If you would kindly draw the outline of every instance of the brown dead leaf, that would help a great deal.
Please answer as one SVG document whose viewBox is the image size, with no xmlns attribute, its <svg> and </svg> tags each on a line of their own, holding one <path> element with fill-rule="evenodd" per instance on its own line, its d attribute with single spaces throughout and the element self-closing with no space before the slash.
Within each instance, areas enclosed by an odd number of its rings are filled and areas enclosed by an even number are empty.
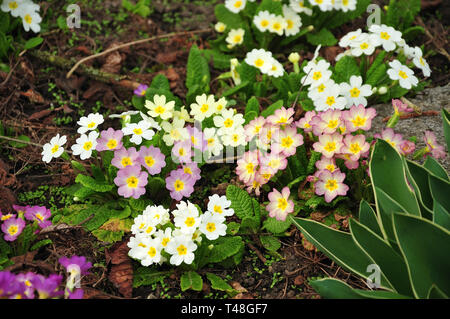
<svg viewBox="0 0 450 319">
<path fill-rule="evenodd" d="M 157 54 L 156 59 L 159 63 L 164 64 L 170 64 L 175 62 L 180 54 L 183 54 L 183 51 L 179 50 L 178 51 L 166 52 L 162 52 Z"/>
<path fill-rule="evenodd" d="M 74 48 L 75 51 L 81 52 L 87 55 L 91 55 L 92 53 L 90 49 L 85 46 L 81 45 Z"/>
<path fill-rule="evenodd" d="M 53 112 L 53 110 L 49 109 L 46 109 L 36 112 L 29 116 L 28 120 L 37 120 L 47 116 Z"/>
<path fill-rule="evenodd" d="M 234 290 L 238 291 L 240 293 L 244 293 L 248 292 L 246 288 L 242 287 L 240 283 L 236 281 L 232 281 L 231 283 L 230 281 L 230 284 Z"/>
<path fill-rule="evenodd" d="M 110 296 L 107 295 L 101 291 L 96 289 L 87 287 L 83 287 L 84 294 L 83 295 L 83 299 L 110 299 Z"/>
<path fill-rule="evenodd" d="M 300 234 L 302 239 L 302 244 L 305 249 L 309 251 L 315 251 L 313 250 L 317 251 L 316 247 L 304 237 L 304 236 L 302 233 Z"/>
<path fill-rule="evenodd" d="M 133 268 L 131 260 L 128 254 L 129 249 L 127 246 L 127 241 L 123 241 L 115 244 L 109 249 L 105 251 L 106 262 L 113 264 L 109 275 L 109 279 L 119 290 L 122 295 L 127 298 L 132 298 L 133 282 Z"/>
<path fill-rule="evenodd" d="M 83 95 L 83 98 L 86 99 L 91 99 L 94 95 L 98 93 L 102 93 L 108 90 L 109 88 L 104 84 L 100 82 L 93 82 Z"/>
<path fill-rule="evenodd" d="M 8 213 L 12 212 L 12 205 L 16 203 L 16 199 L 13 192 L 10 189 L 0 185 L 0 210 L 4 213 Z M 1 181 L 0 179 L 0 183 L 1 185 Z"/>
<path fill-rule="evenodd" d="M 254 298 L 251 294 L 245 293 L 247 294 L 242 293 L 238 293 L 237 295 L 232 298 L 233 299 L 254 299 Z"/>
<path fill-rule="evenodd" d="M 303 284 L 305 280 L 305 278 L 301 275 L 299 275 L 295 277 L 294 281 L 294 285 L 300 286 L 303 285 Z"/>
<path fill-rule="evenodd" d="M 344 51 L 341 47 L 337 46 L 334 46 L 330 47 L 325 47 L 324 50 L 323 54 L 327 61 L 335 61 L 336 56 L 340 53 L 344 52 Z"/>
<path fill-rule="evenodd" d="M 34 73 L 26 61 L 22 61 L 20 64 L 20 65 L 22 69 L 27 75 L 33 79 L 34 79 L 35 76 Z"/>
<path fill-rule="evenodd" d="M 32 263 L 37 252 L 38 251 L 30 251 L 32 252 L 28 252 L 24 255 L 12 257 L 11 260 L 14 264 L 24 264 L 24 263 L 28 264 Z"/>
<path fill-rule="evenodd" d="M 45 103 L 45 101 L 41 94 L 31 89 L 30 89 L 25 92 L 20 92 L 21 95 L 27 97 L 33 103 L 37 103 L 41 104 Z"/>
<path fill-rule="evenodd" d="M 324 218 L 331 214 L 329 213 L 325 213 L 323 212 L 317 211 L 312 213 L 311 212 L 310 218 L 314 220 L 320 222 L 322 222 Z"/>
</svg>

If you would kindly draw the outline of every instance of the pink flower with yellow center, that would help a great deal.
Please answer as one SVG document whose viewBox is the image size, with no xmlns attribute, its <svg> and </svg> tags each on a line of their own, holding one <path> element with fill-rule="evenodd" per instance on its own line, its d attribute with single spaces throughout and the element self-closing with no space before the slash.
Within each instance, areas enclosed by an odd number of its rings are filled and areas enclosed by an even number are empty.
<svg viewBox="0 0 450 319">
<path fill-rule="evenodd" d="M 346 127 L 349 133 L 354 132 L 360 129 L 366 131 L 370 130 L 371 126 L 371 121 L 376 115 L 376 110 L 373 108 L 366 108 L 361 104 L 357 106 L 353 106 L 348 110 L 343 112 L 342 117 L 346 124 Z"/>
<path fill-rule="evenodd" d="M 426 144 L 427 152 L 425 155 L 430 155 L 437 159 L 441 158 L 445 158 L 446 154 L 445 150 L 443 146 L 438 144 L 437 141 L 436 137 L 434 133 L 430 131 L 425 131 L 424 140 Z"/>
<path fill-rule="evenodd" d="M 315 183 L 315 193 L 318 195 L 324 195 L 326 203 L 330 202 L 339 195 L 344 197 L 347 193 L 349 187 L 343 183 L 346 175 L 338 170 L 332 173 L 328 170 L 324 170 L 318 175 L 318 179 Z"/>
<path fill-rule="evenodd" d="M 266 206 L 266 210 L 269 212 L 269 216 L 281 221 L 285 221 L 288 214 L 294 212 L 294 202 L 291 200 L 289 200 L 290 193 L 290 189 L 288 187 L 284 187 L 280 193 L 277 189 L 273 189 L 273 191 L 268 194 L 268 196 L 270 203 Z"/>
<path fill-rule="evenodd" d="M 322 156 L 321 160 L 317 161 L 315 164 L 316 168 L 319 169 L 315 172 L 314 176 L 316 176 L 317 177 L 320 173 L 321 171 L 326 170 L 330 171 L 332 173 L 335 171 L 339 170 L 339 167 L 337 166 L 334 158 L 329 158 Z"/>
<path fill-rule="evenodd" d="M 283 107 L 280 109 L 275 110 L 274 114 L 267 117 L 267 122 L 273 125 L 288 125 L 292 123 L 293 121 L 293 116 L 295 112 L 293 108 L 289 108 L 287 109 Z"/>
<path fill-rule="evenodd" d="M 121 149 L 123 145 L 122 140 L 123 136 L 123 132 L 120 130 L 115 130 L 112 128 L 107 129 L 109 130 L 104 130 L 100 132 L 100 137 L 97 141 L 96 150 L 99 151 L 112 151 L 116 150 Z"/>
<path fill-rule="evenodd" d="M 32 221 L 36 221 L 41 229 L 43 229 L 52 225 L 52 221 L 48 219 L 51 217 L 51 210 L 43 206 L 32 206 L 27 209 L 25 214 L 24 217 L 28 220 Z"/>
<path fill-rule="evenodd" d="M 296 126 L 299 128 L 303 129 L 304 132 L 310 132 L 312 131 L 312 127 L 311 122 L 312 118 L 317 114 L 315 111 L 307 111 L 304 116 L 303 118 L 296 122 Z"/>
<path fill-rule="evenodd" d="M 268 182 L 262 175 L 257 174 L 253 180 L 250 184 L 247 184 L 247 188 L 246 189 L 248 193 L 252 193 L 254 191 L 256 196 L 259 196 L 260 194 L 260 187 Z"/>
<path fill-rule="evenodd" d="M 183 173 L 189 175 L 190 178 L 194 180 L 194 182 L 195 182 L 201 179 L 201 174 L 200 176 L 201 171 L 197 164 L 198 163 L 186 163 L 188 164 L 183 164 L 181 168 L 177 169 Z"/>
<path fill-rule="evenodd" d="M 395 133 L 393 129 L 391 128 L 386 128 L 380 133 L 382 134 L 374 134 L 374 138 L 379 138 L 384 140 L 390 144 L 395 148 L 396 148 L 398 152 L 402 152 L 400 147 L 403 143 L 404 141 L 401 134 Z"/>
<path fill-rule="evenodd" d="M 22 232 L 25 227 L 25 222 L 23 219 L 19 218 L 9 218 L 1 225 L 1 229 L 4 234 L 4 240 L 9 241 L 15 241 L 17 238 Z"/>
<path fill-rule="evenodd" d="M 142 171 L 140 165 L 136 165 L 134 166 L 128 166 L 118 171 L 114 182 L 118 187 L 118 194 L 126 198 L 132 197 L 137 199 L 146 192 L 145 186 L 147 185 L 148 181 L 148 172 Z"/>
<path fill-rule="evenodd" d="M 249 141 L 253 139 L 253 137 L 258 136 L 262 128 L 266 123 L 266 119 L 264 117 L 260 116 L 251 121 L 244 127 L 246 136 L 247 137 L 247 141 Z"/>
<path fill-rule="evenodd" d="M 319 137 L 319 141 L 314 143 L 313 146 L 314 150 L 323 154 L 324 157 L 330 158 L 334 156 L 336 154 L 341 152 L 341 149 L 343 145 L 342 141 L 343 139 L 342 134 L 341 136 L 338 132 L 333 134 L 324 134 L 320 136 Z"/>
<path fill-rule="evenodd" d="M 265 155 L 265 156 L 260 158 L 261 166 L 266 167 L 268 167 L 272 169 L 274 174 L 279 170 L 284 170 L 287 166 L 288 161 L 287 160 L 286 155 L 285 157 L 282 153 L 278 153 L 273 151 L 269 154 Z"/>
<path fill-rule="evenodd" d="M 250 184 L 253 180 L 257 171 L 259 164 L 259 160 L 258 151 L 251 151 L 245 153 L 242 158 L 237 161 L 236 173 L 238 174 L 240 180 L 246 184 Z"/>
<path fill-rule="evenodd" d="M 132 147 L 128 149 L 122 148 L 114 152 L 114 157 L 111 162 L 111 166 L 112 165 L 120 169 L 126 168 L 130 166 L 138 165 L 140 168 L 139 161 L 139 154 L 134 147 Z"/>
<path fill-rule="evenodd" d="M 142 166 L 146 168 L 150 175 L 155 175 L 161 172 L 162 168 L 166 166 L 165 157 L 162 153 L 159 148 L 152 146 L 146 147 L 142 146 L 139 151 L 139 161 Z"/>
<path fill-rule="evenodd" d="M 401 154 L 406 156 L 414 152 L 415 148 L 415 143 L 411 141 L 407 140 L 404 140 L 400 146 Z"/>
<path fill-rule="evenodd" d="M 341 150 L 342 154 L 343 153 L 349 154 L 349 159 L 352 161 L 358 161 L 362 156 L 366 157 L 368 154 L 370 148 L 370 144 L 366 140 L 365 135 L 358 135 L 354 136 L 349 134 L 345 136 L 344 141 L 343 139 L 344 146 Z"/>
<path fill-rule="evenodd" d="M 291 127 L 287 126 L 284 130 L 279 130 L 275 137 L 275 142 L 271 149 L 275 152 L 280 153 L 287 157 L 294 155 L 298 146 L 303 145 L 304 141 L 302 135 L 297 133 L 297 129 L 295 126 Z"/>
<path fill-rule="evenodd" d="M 172 149 L 172 159 L 173 159 L 175 163 L 188 163 L 192 162 L 192 144 L 190 140 L 186 140 L 178 142 L 175 143 L 173 148 Z"/>
<path fill-rule="evenodd" d="M 341 110 L 336 110 L 330 109 L 324 112 L 321 112 L 312 118 L 310 122 L 314 135 L 318 136 L 322 134 L 333 134 L 339 129 L 342 124 L 341 117 Z"/>
<path fill-rule="evenodd" d="M 170 174 L 166 179 L 166 188 L 170 191 L 170 195 L 174 200 L 180 201 L 184 197 L 189 197 L 193 193 L 195 180 L 193 179 L 187 174 L 180 170 L 173 170 Z"/>
</svg>

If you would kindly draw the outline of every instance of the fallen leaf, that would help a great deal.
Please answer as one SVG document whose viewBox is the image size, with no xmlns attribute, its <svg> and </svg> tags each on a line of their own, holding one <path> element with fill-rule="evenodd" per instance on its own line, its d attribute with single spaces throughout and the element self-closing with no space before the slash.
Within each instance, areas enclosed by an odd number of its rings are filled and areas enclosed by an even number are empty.
<svg viewBox="0 0 450 319">
<path fill-rule="evenodd" d="M 299 275 L 295 277 L 294 282 L 295 285 L 299 286 L 303 285 L 305 278 L 301 275 Z"/>
<path fill-rule="evenodd" d="M 314 221 L 319 221 L 319 222 L 323 221 L 323 219 L 327 217 L 330 213 L 326 213 L 318 211 L 311 213 L 311 216 L 310 214 L 311 219 L 316 220 Z"/>
<path fill-rule="evenodd" d="M 232 298 L 233 299 L 254 299 L 254 297 L 250 294 L 238 293 L 237 295 Z"/>
<path fill-rule="evenodd" d="M 96 289 L 87 287 L 83 287 L 83 299 L 110 299 L 110 296 L 107 295 L 101 291 Z"/>
<path fill-rule="evenodd" d="M 45 101 L 41 94 L 31 89 L 30 89 L 25 92 L 20 92 L 21 95 L 26 97 L 29 98 L 30 101 L 34 103 L 38 103 L 42 104 L 46 102 Z"/>
<path fill-rule="evenodd" d="M 117 287 L 119 291 L 124 297 L 128 298 L 132 298 L 133 284 L 133 268 L 131 260 L 128 254 L 129 249 L 127 245 L 127 241 L 123 241 L 115 244 L 109 249 L 105 250 L 105 255 L 107 264 L 111 263 L 112 265 L 109 275 L 109 280 Z"/>
<path fill-rule="evenodd" d="M 302 239 L 302 244 L 305 249 L 309 251 L 313 251 L 315 250 L 317 251 L 316 247 L 304 237 L 304 236 L 302 233 L 300 234 Z"/>
<path fill-rule="evenodd" d="M 231 283 L 230 281 L 230 284 L 234 290 L 235 290 L 240 293 L 244 293 L 248 292 L 246 288 L 242 287 L 240 283 L 236 281 L 232 281 Z"/>
</svg>

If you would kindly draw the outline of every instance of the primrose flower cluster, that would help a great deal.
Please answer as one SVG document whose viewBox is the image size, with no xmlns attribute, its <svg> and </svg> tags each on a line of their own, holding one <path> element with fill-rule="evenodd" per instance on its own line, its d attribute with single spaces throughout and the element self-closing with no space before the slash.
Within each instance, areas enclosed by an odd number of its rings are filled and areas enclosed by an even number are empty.
<svg viewBox="0 0 450 319">
<path fill-rule="evenodd" d="M 74 299 L 82 299 L 84 292 L 81 288 L 75 288 L 75 279 L 80 278 L 80 276 L 89 274 L 88 270 L 91 268 L 92 264 L 86 261 L 85 256 L 72 256 L 71 258 L 63 257 L 59 258 L 59 263 L 64 266 L 68 274 L 69 274 L 65 288 L 62 286 L 63 276 L 56 274 L 52 274 L 47 277 L 36 273 L 31 272 L 15 274 L 8 271 L 0 271 L 0 299 L 55 299 L 59 298 Z"/>
<path fill-rule="evenodd" d="M 316 111 L 325 111 L 329 109 L 341 110 L 349 108 L 353 105 L 360 105 L 367 106 L 368 103 L 367 98 L 372 95 L 372 87 L 368 84 L 364 84 L 361 76 L 351 75 L 349 82 L 337 83 L 331 78 L 332 72 L 330 69 L 330 63 L 323 59 L 317 60 L 320 45 L 315 52 L 314 58 L 306 64 L 303 70 L 306 74 L 301 80 L 302 84 L 308 87 L 308 97 L 313 101 Z"/>
<path fill-rule="evenodd" d="M 297 147 L 303 144 L 303 136 L 299 134 L 296 126 L 293 122 L 294 109 L 282 107 L 266 118 L 261 116 L 254 119 L 245 126 L 245 135 L 250 145 L 250 150 L 243 155 L 237 162 L 236 172 L 239 178 L 246 186 L 249 193 L 253 191 L 258 195 L 260 194 L 260 187 L 268 182 L 277 172 L 285 169 L 287 165 L 287 158 L 295 154 Z"/>
<path fill-rule="evenodd" d="M 247 53 L 244 61 L 249 65 L 257 68 L 262 73 L 271 76 L 275 77 L 279 77 L 283 76 L 285 70 L 284 69 L 282 64 L 272 56 L 272 52 L 261 49 L 254 49 Z"/>
<path fill-rule="evenodd" d="M 364 55 L 368 56 L 374 54 L 379 46 L 386 52 L 391 52 L 402 53 L 410 63 L 402 64 L 398 59 L 394 59 L 388 63 L 389 67 L 387 74 L 391 80 L 397 81 L 401 87 L 409 90 L 413 87 L 417 86 L 419 81 L 411 67 L 416 67 L 421 70 L 425 77 L 429 77 L 432 72 L 426 60 L 424 59 L 422 50 L 418 47 L 412 47 L 408 46 L 402 37 L 402 33 L 390 26 L 373 24 L 369 28 L 369 32 L 364 32 L 360 29 L 350 32 L 340 39 L 339 45 L 344 48 L 349 48 L 343 53 L 339 54 L 336 58 L 337 60 L 346 55 L 357 57 Z"/>
<path fill-rule="evenodd" d="M 282 9 L 283 15 L 276 15 L 266 10 L 260 11 L 255 15 L 253 19 L 253 23 L 260 32 L 268 32 L 276 34 L 280 36 L 284 35 L 287 36 L 293 36 L 299 33 L 302 25 L 301 17 L 297 13 L 296 11 L 289 6 L 283 5 Z"/>
<path fill-rule="evenodd" d="M 41 206 L 23 206 L 13 205 L 13 209 L 14 209 L 16 213 L 2 213 L 0 210 L 0 219 L 1 225 L 0 229 L 4 234 L 4 240 L 12 242 L 16 240 L 20 235 L 23 231 L 26 226 L 26 221 L 32 222 L 37 224 L 41 230 L 52 225 L 52 222 L 49 220 L 51 216 L 51 211 L 45 207 Z"/>
<path fill-rule="evenodd" d="M 366 141 L 366 137 L 362 132 L 370 130 L 372 120 L 376 116 L 376 112 L 374 108 L 365 108 L 362 104 L 353 106 L 348 110 L 343 111 L 332 109 L 322 112 L 309 111 L 295 124 L 306 133 L 316 137 L 317 141 L 313 144 L 313 150 L 322 154 L 321 159 L 315 163 L 317 170 L 310 180 L 314 182 L 315 192 L 318 195 L 324 195 L 325 201 L 330 202 L 339 195 L 345 196 L 349 188 L 343 183 L 346 176 L 344 172 L 341 172 L 336 163 L 337 158 L 343 159 L 346 167 L 350 170 L 356 170 L 360 165 L 360 161 L 366 159 L 369 155 L 370 144 Z"/>
<path fill-rule="evenodd" d="M 23 27 L 26 32 L 30 31 L 30 28 L 34 33 L 39 33 L 41 29 L 40 24 L 42 22 L 42 18 L 39 14 L 40 6 L 32 1 L 30 0 L 3 0 L 0 9 L 4 12 L 8 12 L 14 17 L 20 17 L 22 20 Z"/>
<path fill-rule="evenodd" d="M 140 260 L 142 266 L 148 266 L 154 264 L 161 264 L 168 261 L 170 264 L 178 266 L 182 263 L 191 264 L 195 257 L 195 252 L 202 240 L 202 234 L 209 240 L 214 240 L 221 236 L 225 236 L 227 227 L 225 223 L 225 217 L 234 215 L 234 210 L 230 208 L 231 202 L 224 196 L 219 196 L 215 194 L 209 197 L 208 210 L 204 213 L 200 213 L 198 207 L 188 201 L 182 201 L 176 205 L 177 209 L 171 212 L 161 206 L 148 206 L 143 213 L 135 218 L 131 231 L 133 235 L 128 243 L 130 257 Z"/>
</svg>

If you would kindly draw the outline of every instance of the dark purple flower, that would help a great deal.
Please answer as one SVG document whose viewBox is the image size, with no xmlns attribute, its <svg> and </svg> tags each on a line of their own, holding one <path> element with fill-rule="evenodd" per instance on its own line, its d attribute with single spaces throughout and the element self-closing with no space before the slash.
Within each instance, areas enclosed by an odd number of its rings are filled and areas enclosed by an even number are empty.
<svg viewBox="0 0 450 319">
<path fill-rule="evenodd" d="M 8 271 L 0 271 L 0 299 L 5 298 L 19 298 L 21 297 L 18 297 L 23 295 L 25 290 L 25 285 L 21 282 L 16 280 L 16 276 L 10 272 Z"/>
<path fill-rule="evenodd" d="M 72 256 L 71 258 L 63 257 L 59 258 L 59 263 L 65 267 L 67 271 L 68 272 L 72 274 L 75 270 L 76 271 L 82 275 L 86 275 L 89 274 L 88 270 L 92 267 L 92 263 L 87 261 L 85 257 L 83 256 Z"/>
<path fill-rule="evenodd" d="M 24 296 L 28 299 L 34 299 L 34 288 L 32 284 L 32 281 L 36 274 L 32 272 L 29 272 L 25 274 L 21 273 L 16 276 L 16 281 L 17 281 L 24 284 L 25 285 L 24 292 Z"/>
<path fill-rule="evenodd" d="M 141 97 L 146 95 L 146 91 L 148 88 L 148 86 L 144 84 L 139 84 L 139 86 L 134 90 L 134 94 Z"/>
<path fill-rule="evenodd" d="M 11 218 L 16 218 L 16 214 L 10 213 L 2 213 L 0 210 L 0 222 L 6 221 L 7 220 Z"/>
<path fill-rule="evenodd" d="M 22 232 L 25 227 L 25 222 L 23 219 L 19 218 L 9 218 L 2 224 L 1 229 L 5 234 L 4 239 L 7 241 L 15 241 L 17 238 Z"/>
<path fill-rule="evenodd" d="M 84 293 L 83 289 L 77 289 L 72 292 L 69 289 L 68 294 L 68 299 L 83 299 Z"/>
<path fill-rule="evenodd" d="M 24 216 L 27 220 L 32 221 L 37 221 L 40 228 L 43 229 L 52 225 L 52 223 L 49 219 L 51 216 L 51 210 L 43 206 L 33 206 L 28 208 L 27 208 L 26 212 Z"/>
<path fill-rule="evenodd" d="M 13 209 L 20 215 L 21 213 L 22 215 L 26 213 L 27 209 L 31 206 L 27 205 L 25 206 L 13 205 Z"/>
<path fill-rule="evenodd" d="M 64 290 L 57 290 L 61 284 L 63 277 L 60 275 L 52 274 L 47 278 L 41 275 L 37 275 L 33 277 L 31 283 L 35 289 L 38 293 L 40 299 L 45 299 L 59 297 L 64 295 Z"/>
</svg>

